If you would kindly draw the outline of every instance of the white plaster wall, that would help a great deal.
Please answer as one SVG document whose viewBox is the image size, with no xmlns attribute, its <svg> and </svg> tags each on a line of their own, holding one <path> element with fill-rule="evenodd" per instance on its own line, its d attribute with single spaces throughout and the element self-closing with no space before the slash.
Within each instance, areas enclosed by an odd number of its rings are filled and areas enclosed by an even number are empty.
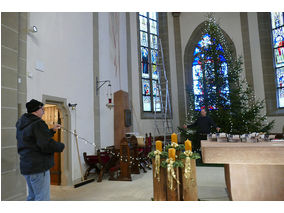
<svg viewBox="0 0 284 213">
<path fill-rule="evenodd" d="M 94 121 L 93 98 L 94 94 L 93 75 L 93 44 L 92 13 L 29 13 L 29 26 L 37 25 L 38 32 L 33 34 L 29 34 L 27 40 L 27 73 L 32 76 L 27 78 L 27 100 L 34 99 L 42 100 L 43 95 L 54 96 L 67 99 L 67 103 L 77 103 L 77 131 L 80 136 L 92 142 L 94 139 Z M 72 176 L 72 180 L 76 180 L 80 177 L 80 173 L 75 144 L 74 138 L 72 137 Z M 94 146 L 87 144 L 79 140 L 79 148 L 81 154 L 86 151 L 89 155 L 94 153 Z M 71 111 L 71 130 L 75 129 L 75 116 L 74 111 Z M 38 62 L 42 63 L 44 72 L 38 71 L 34 68 Z M 82 155 L 80 160 L 84 163 Z M 68 150 L 66 146 L 64 153 Z"/>
<path fill-rule="evenodd" d="M 113 93 L 119 90 L 122 90 L 128 92 L 127 62 L 126 23 L 126 13 L 118 13 L 119 21 L 118 20 L 119 26 L 119 46 L 116 48 L 119 48 L 119 54 L 118 58 L 120 62 L 119 65 L 119 72 L 115 72 L 114 58 L 113 47 L 113 37 L 110 30 L 111 13 L 99 13 L 99 64 L 100 80 L 110 80 L 112 85 L 112 91 Z M 106 94 L 107 94 L 107 84 L 101 88 L 99 92 L 100 98 L 100 115 L 101 147 L 104 148 L 104 147 L 114 145 L 114 116 L 113 109 L 111 110 L 106 107 L 106 103 L 108 102 Z"/>
</svg>

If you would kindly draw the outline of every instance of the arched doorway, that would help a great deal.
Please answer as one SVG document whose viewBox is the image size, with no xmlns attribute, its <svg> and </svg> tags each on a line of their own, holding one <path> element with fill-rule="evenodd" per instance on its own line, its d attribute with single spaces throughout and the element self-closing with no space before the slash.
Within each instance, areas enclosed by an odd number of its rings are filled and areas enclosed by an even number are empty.
<svg viewBox="0 0 284 213">
<path fill-rule="evenodd" d="M 65 150 L 61 153 L 55 153 L 54 157 L 55 163 L 54 167 L 50 170 L 51 176 L 51 185 L 72 185 L 72 158 L 71 145 L 70 143 L 71 139 L 69 134 L 67 134 L 61 130 L 58 130 L 54 137 L 55 140 L 61 142 L 65 144 Z M 54 123 L 58 123 L 62 125 L 63 128 L 68 129 L 70 128 L 70 113 L 67 106 L 67 100 L 63 98 L 53 97 L 43 95 L 43 103 L 45 103 L 45 113 L 43 117 L 50 129 Z"/>
</svg>

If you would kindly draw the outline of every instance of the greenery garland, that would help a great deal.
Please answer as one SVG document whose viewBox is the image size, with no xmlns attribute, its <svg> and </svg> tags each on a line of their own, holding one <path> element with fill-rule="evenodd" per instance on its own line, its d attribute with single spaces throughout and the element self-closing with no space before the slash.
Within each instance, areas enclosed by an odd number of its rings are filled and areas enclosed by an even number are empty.
<svg viewBox="0 0 284 213">
<path fill-rule="evenodd" d="M 183 168 L 184 166 L 183 162 L 181 160 L 177 160 L 173 163 L 173 167 L 176 168 L 178 167 Z M 165 161 L 162 161 L 161 166 L 161 167 L 166 168 L 167 168 L 168 163 L 167 163 L 166 159 Z"/>
<path fill-rule="evenodd" d="M 200 158 L 200 154 L 198 153 L 192 153 L 192 155 L 188 157 L 190 157 L 192 159 L 199 159 Z M 181 160 L 186 158 L 187 156 L 183 153 L 182 152 L 179 156 L 180 161 Z"/>
<path fill-rule="evenodd" d="M 178 157 L 175 163 L 174 162 L 174 167 L 183 167 L 183 164 L 181 160 L 186 158 L 187 156 L 183 153 L 181 153 Z M 198 159 L 200 158 L 200 154 L 198 153 L 191 153 L 193 154 L 189 157 L 192 159 Z M 163 150 L 160 156 L 161 158 L 166 159 L 168 158 L 168 152 L 164 151 Z M 154 151 L 151 151 L 148 155 L 148 157 L 152 159 L 152 158 L 156 158 L 155 157 Z M 162 162 L 161 166 L 165 168 L 167 164 L 166 161 L 162 161 Z M 184 145 L 179 145 L 179 149 L 184 150 Z M 174 148 L 169 145 L 166 148 L 167 151 L 170 148 Z M 177 146 L 176 148 L 178 148 Z"/>
<path fill-rule="evenodd" d="M 179 145 L 175 147 L 171 145 L 173 144 L 170 144 L 166 146 L 165 149 L 167 153 L 168 151 L 168 149 L 171 148 L 175 148 L 177 152 L 178 151 L 184 151 L 185 149 L 185 148 L 184 144 L 177 144 Z"/>
<path fill-rule="evenodd" d="M 160 157 L 163 158 L 167 158 L 168 156 L 168 152 L 162 151 Z M 153 153 L 156 151 L 151 151 L 148 155 L 148 157 L 152 159 L 153 158 L 155 158 L 155 154 Z"/>
</svg>

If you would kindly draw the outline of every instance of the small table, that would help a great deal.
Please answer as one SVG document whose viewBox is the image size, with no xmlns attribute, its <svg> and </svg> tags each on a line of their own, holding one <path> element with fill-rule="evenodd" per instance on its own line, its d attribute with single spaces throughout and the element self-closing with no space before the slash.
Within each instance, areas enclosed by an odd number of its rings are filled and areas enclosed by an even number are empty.
<svg viewBox="0 0 284 213">
<path fill-rule="evenodd" d="M 225 164 L 224 168 L 225 170 L 225 179 L 229 195 L 231 200 L 248 201 L 259 200 L 284 200 L 284 142 L 261 142 L 255 143 L 235 142 L 217 142 L 201 141 L 202 157 L 204 163 L 221 164 Z"/>
</svg>

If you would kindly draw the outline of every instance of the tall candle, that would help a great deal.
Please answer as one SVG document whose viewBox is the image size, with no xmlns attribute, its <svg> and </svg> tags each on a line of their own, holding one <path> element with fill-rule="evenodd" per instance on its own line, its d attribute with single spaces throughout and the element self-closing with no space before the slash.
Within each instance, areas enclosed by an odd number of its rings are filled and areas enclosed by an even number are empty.
<svg viewBox="0 0 284 213">
<path fill-rule="evenodd" d="M 191 141 L 187 139 L 185 142 L 185 151 L 192 151 L 192 145 Z"/>
<path fill-rule="evenodd" d="M 168 156 L 170 160 L 170 158 L 174 161 L 175 161 L 175 157 L 176 151 L 174 148 L 169 148 L 168 151 Z"/>
<path fill-rule="evenodd" d="M 160 150 L 158 151 L 162 152 L 162 141 L 158 141 L 160 140 L 156 141 L 156 150 Z"/>
<path fill-rule="evenodd" d="M 177 143 L 178 143 L 178 140 L 176 132 L 175 134 L 174 132 L 171 136 L 171 142 L 174 143 L 172 142 Z"/>
</svg>

